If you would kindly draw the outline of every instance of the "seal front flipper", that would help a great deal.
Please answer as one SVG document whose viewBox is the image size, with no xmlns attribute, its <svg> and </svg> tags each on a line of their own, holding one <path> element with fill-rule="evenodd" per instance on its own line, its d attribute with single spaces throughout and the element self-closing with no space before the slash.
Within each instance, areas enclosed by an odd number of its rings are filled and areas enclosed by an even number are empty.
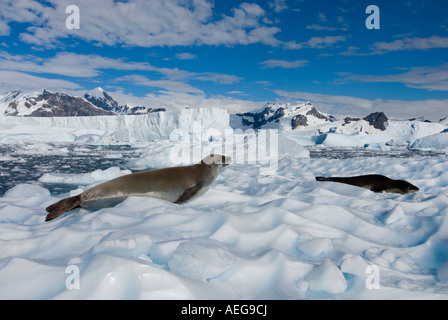
<svg viewBox="0 0 448 320">
<path fill-rule="evenodd" d="M 76 208 L 80 207 L 81 200 L 80 195 L 76 195 L 78 196 L 75 196 L 63 199 L 47 207 L 46 210 L 48 214 L 45 219 L 45 221 L 49 221 L 54 219 Z"/>
<path fill-rule="evenodd" d="M 195 196 L 203 186 L 203 185 L 202 181 L 199 181 L 199 182 L 184 191 L 181 195 L 175 202 L 175 203 L 180 204 L 185 202 L 189 200 Z"/>
</svg>

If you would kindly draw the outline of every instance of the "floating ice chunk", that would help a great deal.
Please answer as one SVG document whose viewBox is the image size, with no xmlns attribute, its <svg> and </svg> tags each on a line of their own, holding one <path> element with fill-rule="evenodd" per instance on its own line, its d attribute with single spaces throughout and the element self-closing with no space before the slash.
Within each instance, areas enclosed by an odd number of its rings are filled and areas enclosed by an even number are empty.
<svg viewBox="0 0 448 320">
<path fill-rule="evenodd" d="M 9 161 L 16 160 L 13 156 L 12 158 L 9 154 L 0 154 L 0 161 Z"/>
<path fill-rule="evenodd" d="M 49 196 L 50 192 L 46 189 L 40 186 L 31 184 L 19 184 L 7 191 L 4 195 L 5 198 L 27 198 L 39 196 Z"/>
</svg>

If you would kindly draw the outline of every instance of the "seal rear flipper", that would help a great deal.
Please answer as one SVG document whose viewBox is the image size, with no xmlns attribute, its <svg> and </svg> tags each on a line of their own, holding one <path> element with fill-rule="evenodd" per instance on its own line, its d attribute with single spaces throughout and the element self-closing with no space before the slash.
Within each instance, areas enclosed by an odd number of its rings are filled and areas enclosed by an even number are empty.
<svg viewBox="0 0 448 320">
<path fill-rule="evenodd" d="M 314 178 L 317 180 L 315 181 L 327 181 L 327 178 L 319 176 Z"/>
<path fill-rule="evenodd" d="M 53 204 L 46 208 L 46 210 L 48 214 L 45 219 L 45 221 L 49 221 L 54 219 L 80 206 L 80 196 L 78 195 L 76 196 L 75 196 L 63 199 Z"/>
</svg>

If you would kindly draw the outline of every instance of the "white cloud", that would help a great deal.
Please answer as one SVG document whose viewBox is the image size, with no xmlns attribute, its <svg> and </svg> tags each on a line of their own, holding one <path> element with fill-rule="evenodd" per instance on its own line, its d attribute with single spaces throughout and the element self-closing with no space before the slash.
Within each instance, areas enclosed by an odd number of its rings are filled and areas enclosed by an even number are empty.
<svg viewBox="0 0 448 320">
<path fill-rule="evenodd" d="M 193 54 L 186 52 L 184 53 L 180 53 L 176 54 L 176 58 L 180 60 L 188 60 L 197 59 L 197 57 Z"/>
<path fill-rule="evenodd" d="M 447 63 L 434 67 L 414 67 L 403 73 L 391 75 L 384 75 L 380 76 L 376 75 L 357 75 L 349 74 L 339 81 L 340 83 L 351 82 L 373 82 L 396 83 L 401 83 L 407 86 L 407 87 L 420 89 L 448 91 L 448 63 Z"/>
<path fill-rule="evenodd" d="M 378 54 L 385 53 L 392 51 L 411 50 L 426 50 L 436 48 L 448 48 L 448 37 L 442 37 L 435 35 L 428 38 L 420 38 L 416 37 L 410 38 L 409 37 L 401 40 L 396 40 L 392 42 L 377 42 L 373 44 L 371 48 L 373 52 Z"/>
<path fill-rule="evenodd" d="M 54 74 L 75 77 L 94 77 L 98 75 L 101 69 L 126 70 L 155 71 L 160 71 L 160 69 L 154 67 L 147 63 L 128 62 L 123 59 L 113 59 L 92 54 L 88 55 L 61 52 L 56 54 L 53 58 L 44 59 L 29 55 L 12 55 L 4 51 L 0 51 L 0 69 L 13 70 L 26 72 Z"/>
<path fill-rule="evenodd" d="M 227 92 L 227 94 L 234 95 L 247 95 L 245 92 L 237 90 L 233 90 L 235 91 L 231 91 Z"/>
<path fill-rule="evenodd" d="M 278 13 L 286 9 L 288 9 L 288 5 L 286 4 L 286 0 L 276 0 L 269 2 L 269 7 L 272 8 L 273 8 L 274 12 Z"/>
<path fill-rule="evenodd" d="M 198 73 L 181 70 L 177 68 L 161 68 L 153 66 L 145 62 L 137 62 L 129 61 L 123 58 L 115 59 L 99 56 L 94 54 L 86 55 L 71 53 L 58 53 L 53 57 L 46 59 L 39 58 L 31 55 L 12 55 L 4 51 L 0 51 L 0 69 L 43 74 L 53 74 L 72 77 L 87 78 L 97 77 L 103 70 L 113 70 L 136 71 L 148 72 L 160 74 L 164 77 L 161 81 L 171 81 L 173 85 L 177 82 L 184 80 L 192 80 L 209 81 L 224 84 L 230 84 L 237 83 L 242 79 L 236 76 L 218 73 L 208 72 Z M 170 82 L 161 83 L 162 87 L 169 86 Z"/>
<path fill-rule="evenodd" d="M 241 78 L 233 75 L 229 75 L 217 73 L 209 72 L 203 72 L 201 73 L 191 73 L 191 74 L 190 78 L 194 80 L 209 81 L 210 81 L 223 84 L 232 84 L 240 82 Z"/>
<path fill-rule="evenodd" d="M 285 98 L 302 100 L 306 101 L 310 101 L 315 104 L 324 108 L 326 112 L 332 112 L 336 114 L 340 114 L 341 108 L 343 112 L 349 112 L 346 114 L 351 114 L 352 112 L 361 113 L 367 112 L 373 110 L 374 102 L 370 100 L 348 96 L 336 95 L 332 95 L 312 93 L 295 91 L 296 92 L 291 92 L 280 90 L 274 90 L 275 93 L 280 96 Z"/>
<path fill-rule="evenodd" d="M 58 79 L 50 79 L 42 77 L 35 76 L 20 72 L 7 70 L 0 70 L 0 92 L 6 92 L 12 90 L 17 90 L 18 88 L 25 91 L 31 91 L 44 89 L 53 90 L 70 89 L 72 90 L 81 88 L 78 84 L 69 81 Z"/>
<path fill-rule="evenodd" d="M 203 93 L 203 91 L 192 86 L 184 82 L 179 81 L 167 80 L 151 80 L 141 75 L 128 75 L 121 77 L 117 78 L 113 81 L 118 82 L 131 82 L 136 85 L 163 89 L 169 91 L 177 92 L 196 93 Z"/>
<path fill-rule="evenodd" d="M 347 37 L 345 36 L 327 36 L 325 37 L 313 37 L 309 40 L 306 43 L 307 46 L 311 48 L 316 48 L 320 49 L 328 47 L 340 42 L 346 41 Z"/>
<path fill-rule="evenodd" d="M 283 60 L 269 59 L 271 60 L 267 60 L 260 63 L 263 67 L 264 68 L 277 68 L 275 67 L 291 69 L 292 68 L 297 68 L 305 66 L 308 64 L 308 60 L 301 60 L 289 61 Z"/>
<path fill-rule="evenodd" d="M 448 116 L 448 99 L 426 99 L 424 100 L 415 100 L 411 101 L 397 100 L 387 100 L 383 102 L 382 106 L 384 111 L 392 117 L 400 119 L 406 119 L 418 117 L 423 116 L 428 119 L 433 121 L 437 121 L 444 117 Z"/>
<path fill-rule="evenodd" d="M 242 3 L 231 11 L 232 15 L 223 15 L 213 12 L 214 5 L 212 1 L 202 0 L 132 0 L 124 2 L 109 0 L 96 1 L 86 0 L 74 1 L 80 10 L 80 30 L 68 30 L 65 26 L 65 21 L 68 16 L 64 11 L 67 6 L 75 3 L 71 0 L 51 0 L 47 2 L 52 5 L 45 5 L 33 0 L 23 1 L 1 1 L 0 6 L 0 23 L 3 27 L 3 34 L 10 32 L 6 25 L 11 22 L 27 22 L 32 24 L 26 31 L 21 34 L 21 40 L 31 44 L 47 47 L 55 47 L 61 44 L 59 40 L 69 38 L 80 39 L 100 45 L 112 46 L 116 45 L 146 47 L 163 46 L 212 45 L 231 45 L 257 43 L 276 45 L 281 44 L 274 36 L 280 29 L 263 25 L 263 19 L 266 13 L 258 4 Z"/>
<path fill-rule="evenodd" d="M 320 22 L 325 22 L 327 18 L 326 19 L 326 15 L 322 12 L 318 12 L 317 15 L 317 21 Z"/>
<path fill-rule="evenodd" d="M 255 83 L 265 87 L 267 86 L 271 86 L 272 84 L 272 82 L 264 80 L 258 80 L 260 81 L 256 81 Z"/>
<path fill-rule="evenodd" d="M 331 31 L 335 31 L 339 30 L 339 28 L 326 26 L 318 24 L 312 24 L 314 25 L 310 25 L 306 26 L 306 29 L 311 30 L 317 30 L 322 31 L 320 30 Z"/>
<path fill-rule="evenodd" d="M 291 49 L 298 50 L 306 48 L 321 49 L 327 48 L 337 44 L 337 43 L 346 41 L 348 37 L 346 36 L 327 36 L 323 37 L 313 37 L 308 40 L 308 41 L 297 43 L 296 41 L 292 41 L 285 43 L 285 48 L 287 49 Z"/>
<path fill-rule="evenodd" d="M 342 16 L 336 16 L 336 18 L 335 19 L 332 15 L 329 20 L 324 12 L 318 12 L 317 15 L 316 23 L 309 25 L 306 26 L 306 29 L 310 30 L 314 30 L 323 31 L 321 30 L 330 31 L 344 31 L 348 30 L 348 25 L 345 20 L 347 20 Z"/>
<path fill-rule="evenodd" d="M 123 91 L 118 90 L 114 92 L 108 92 L 121 104 L 128 103 L 133 106 L 142 105 L 150 107 L 164 107 L 168 109 L 182 109 L 188 107 L 201 107 L 205 108 L 216 107 L 225 109 L 232 113 L 247 112 L 262 106 L 265 102 L 256 102 L 248 100 L 243 100 L 231 97 L 219 96 L 206 97 L 205 93 L 200 93 L 194 94 L 186 92 L 179 92 L 166 90 L 162 90 L 156 93 L 152 93 L 148 94 L 143 97 L 137 97 L 130 94 L 123 93 Z"/>
<path fill-rule="evenodd" d="M 50 13 L 54 11 L 53 9 L 44 5 L 37 1 L 24 0 L 20 1 L 8 0 L 4 0 L 0 2 L 0 35 L 9 35 L 11 30 L 8 24 L 9 22 L 13 21 L 21 23 L 26 22 L 34 24 L 39 24 L 43 23 Z"/>
</svg>

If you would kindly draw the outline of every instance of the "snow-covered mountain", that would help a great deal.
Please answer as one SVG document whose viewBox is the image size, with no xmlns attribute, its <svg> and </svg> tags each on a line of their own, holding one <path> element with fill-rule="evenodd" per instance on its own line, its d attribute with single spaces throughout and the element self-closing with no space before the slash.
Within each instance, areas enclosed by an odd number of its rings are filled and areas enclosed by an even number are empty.
<svg viewBox="0 0 448 320">
<path fill-rule="evenodd" d="M 362 131 L 369 133 L 375 133 L 386 130 L 387 123 L 388 119 L 383 112 L 378 112 L 372 113 L 362 119 L 348 116 L 342 119 L 337 119 L 333 116 L 319 111 L 309 102 L 296 104 L 269 102 L 260 109 L 241 114 L 237 114 L 232 117 L 232 122 L 234 126 L 240 125 L 244 128 L 261 129 L 278 129 L 285 132 L 312 131 L 316 131 L 323 133 L 330 131 L 345 133 L 352 133 Z"/>
<path fill-rule="evenodd" d="M 53 93 L 44 89 L 42 92 L 24 93 L 16 91 L 8 93 L 0 102 L 3 105 L 0 110 L 4 110 L 4 115 L 9 116 L 53 117 L 87 116 L 99 116 L 114 115 L 114 113 L 98 107 L 81 97 L 74 96 L 64 93 Z"/>
<path fill-rule="evenodd" d="M 116 113 L 121 113 L 118 111 L 122 111 L 119 108 L 118 102 L 113 99 L 109 94 L 100 87 L 98 87 L 94 89 L 86 92 L 83 97 L 88 101 L 95 105 L 96 106 L 108 111 L 110 111 Z"/>
<path fill-rule="evenodd" d="M 417 146 L 421 148 L 431 148 L 435 138 L 438 142 L 437 147 L 448 145 L 447 132 L 448 120 L 444 119 L 434 123 L 419 119 L 403 120 L 389 120 L 383 112 L 374 112 L 361 119 L 349 116 L 338 118 L 320 111 L 311 102 L 287 103 L 270 102 L 259 109 L 240 114 L 230 114 L 227 110 L 216 108 L 195 108 L 180 110 L 153 109 L 144 107 L 121 106 L 106 92 L 99 87 L 80 96 L 71 95 L 64 93 L 52 93 L 46 90 L 32 93 L 25 93 L 18 91 L 10 92 L 0 97 L 0 125 L 5 132 L 0 131 L 0 141 L 9 142 L 25 138 L 30 139 L 38 133 L 36 139 L 47 141 L 72 141 L 94 136 L 98 139 L 110 139 L 122 141 L 146 141 L 170 137 L 179 130 L 193 134 L 198 130 L 252 129 L 276 129 L 282 137 L 295 145 L 309 145 L 320 144 L 330 146 L 360 147 L 371 146 L 387 147 L 392 146 Z"/>
<path fill-rule="evenodd" d="M 124 114 L 145 114 L 153 112 L 166 111 L 162 108 L 153 108 L 138 106 L 132 107 L 127 104 L 120 106 L 116 100 L 100 87 L 98 87 L 85 93 L 82 97 L 60 92 L 51 92 L 47 90 L 43 90 L 29 93 L 28 92 L 14 91 L 9 92 L 0 97 L 0 115 L 13 116 L 52 117 L 91 116 L 115 115 Z"/>
<path fill-rule="evenodd" d="M 100 86 L 94 89 L 86 92 L 83 97 L 90 102 L 96 106 L 105 110 L 110 111 L 116 114 L 125 114 L 129 115 L 140 114 L 145 114 L 155 112 L 165 111 L 165 108 L 153 108 L 142 106 L 130 106 L 129 104 L 121 105 L 115 100 L 104 90 Z"/>
</svg>

